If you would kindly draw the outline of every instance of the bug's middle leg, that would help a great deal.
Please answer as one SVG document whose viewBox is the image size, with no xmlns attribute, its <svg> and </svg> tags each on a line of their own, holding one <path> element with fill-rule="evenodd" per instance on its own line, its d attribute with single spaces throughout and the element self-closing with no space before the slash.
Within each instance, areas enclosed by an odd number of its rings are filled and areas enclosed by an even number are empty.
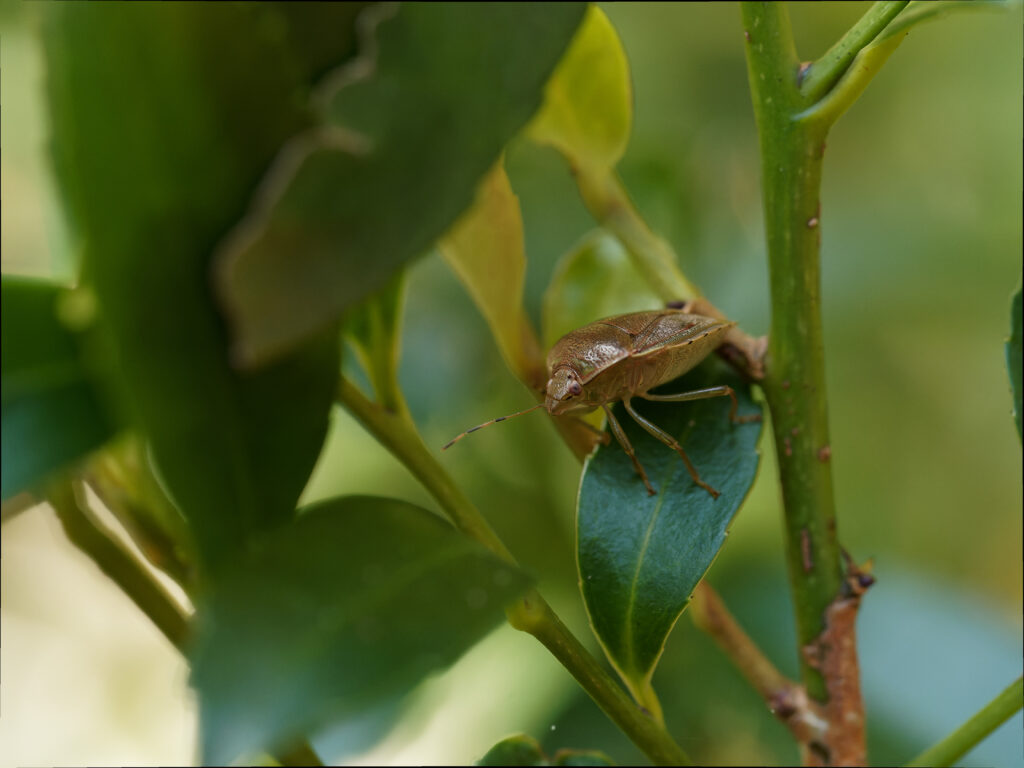
<svg viewBox="0 0 1024 768">
<path fill-rule="evenodd" d="M 737 416 L 738 402 L 734 389 L 725 385 L 687 392 L 668 395 L 654 395 L 646 393 L 638 396 L 648 400 L 663 402 L 679 402 L 696 400 L 722 396 L 727 396 L 731 398 L 731 404 L 729 418 L 732 423 L 746 423 L 761 420 L 761 414 L 752 414 L 741 417 Z"/>
<path fill-rule="evenodd" d="M 632 406 L 629 398 L 624 398 L 623 403 L 627 411 L 638 424 L 654 437 L 677 452 L 683 461 L 693 481 L 708 492 L 713 498 L 717 498 L 721 493 L 700 479 L 699 474 L 684 450 L 675 438 L 637 413 Z"/>
<path fill-rule="evenodd" d="M 656 491 L 651 484 L 646 473 L 635 454 L 634 450 L 624 431 L 619 423 L 613 415 L 610 407 L 606 404 L 602 406 L 606 413 L 609 425 L 616 438 L 625 452 L 630 458 L 636 471 L 640 476 L 644 483 L 650 495 L 655 495 Z"/>
</svg>

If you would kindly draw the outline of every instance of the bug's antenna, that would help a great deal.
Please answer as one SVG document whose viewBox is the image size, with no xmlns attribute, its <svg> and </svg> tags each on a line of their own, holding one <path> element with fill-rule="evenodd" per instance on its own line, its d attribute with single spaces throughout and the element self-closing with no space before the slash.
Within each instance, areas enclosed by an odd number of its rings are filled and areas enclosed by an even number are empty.
<svg viewBox="0 0 1024 768">
<path fill-rule="evenodd" d="M 511 418 L 525 414 L 544 407 L 544 403 L 540 403 L 532 407 L 516 413 L 496 418 L 471 428 L 460 434 L 451 440 L 442 447 L 442 451 L 446 450 L 467 435 L 482 428 Z"/>
</svg>

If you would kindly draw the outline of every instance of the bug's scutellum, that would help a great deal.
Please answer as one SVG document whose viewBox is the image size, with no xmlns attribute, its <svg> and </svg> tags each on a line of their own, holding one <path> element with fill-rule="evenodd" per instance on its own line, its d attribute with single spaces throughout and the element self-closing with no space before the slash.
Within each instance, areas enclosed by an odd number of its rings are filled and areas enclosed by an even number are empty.
<svg viewBox="0 0 1024 768">
<path fill-rule="evenodd" d="M 520 412 L 494 419 L 463 432 L 444 446 L 443 451 L 475 430 L 542 408 L 554 415 L 572 415 L 603 408 L 612 432 L 628 456 L 650 494 L 656 493 L 623 429 L 613 414 L 610 405 L 621 400 L 627 412 L 646 431 L 679 454 L 694 482 L 716 499 L 720 493 L 703 481 L 679 442 L 669 434 L 636 412 L 631 402 L 633 397 L 662 402 L 681 402 L 728 395 L 732 400 L 729 417 L 733 424 L 759 420 L 759 415 L 737 417 L 738 401 L 732 388 L 724 385 L 671 395 L 651 395 L 649 390 L 677 378 L 692 369 L 722 343 L 725 331 L 735 324 L 674 309 L 665 309 L 620 315 L 602 319 L 566 334 L 552 347 L 547 359 L 549 375 L 544 402 Z"/>
</svg>

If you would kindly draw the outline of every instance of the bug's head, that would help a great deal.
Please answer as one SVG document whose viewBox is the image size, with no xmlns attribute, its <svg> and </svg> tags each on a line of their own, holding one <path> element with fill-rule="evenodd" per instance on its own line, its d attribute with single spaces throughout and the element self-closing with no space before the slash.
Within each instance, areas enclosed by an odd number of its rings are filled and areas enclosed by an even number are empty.
<svg viewBox="0 0 1024 768">
<path fill-rule="evenodd" d="M 583 387 L 575 371 L 568 367 L 559 367 L 553 371 L 546 387 L 545 407 L 552 414 L 563 414 L 576 410 L 589 409 L 590 407 L 583 402 Z"/>
</svg>

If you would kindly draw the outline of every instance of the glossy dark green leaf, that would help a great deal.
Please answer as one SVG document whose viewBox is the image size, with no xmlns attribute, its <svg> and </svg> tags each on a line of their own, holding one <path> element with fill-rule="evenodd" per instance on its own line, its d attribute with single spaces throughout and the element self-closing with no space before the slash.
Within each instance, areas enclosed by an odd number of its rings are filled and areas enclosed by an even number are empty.
<svg viewBox="0 0 1024 768">
<path fill-rule="evenodd" d="M 497 159 L 505 144 L 540 105 L 542 88 L 580 22 L 585 4 L 404 4 L 393 18 L 382 21 L 375 31 L 375 57 L 360 70 L 361 79 L 339 78 L 337 91 L 327 97 L 328 126 L 294 144 L 277 168 L 260 201 L 229 245 L 219 272 L 220 290 L 232 321 L 238 358 L 251 365 L 283 352 L 339 316 L 347 307 L 378 288 L 407 261 L 424 253 L 471 203 L 477 183 Z"/>
<path fill-rule="evenodd" d="M 479 766 L 611 766 L 615 764 L 608 756 L 596 750 L 559 749 L 551 759 L 546 755 L 537 740 L 525 733 L 508 737 L 497 743 L 481 758 L 475 764 Z"/>
<path fill-rule="evenodd" d="M 357 715 L 416 685 L 425 675 L 447 666 L 501 620 L 504 606 L 528 587 L 528 578 L 423 509 L 400 501 L 371 497 L 349 497 L 320 503 L 305 511 L 293 524 L 255 540 L 245 553 L 221 571 L 199 604 L 198 637 L 192 652 L 192 681 L 199 695 L 203 763 L 225 764 L 247 753 L 278 747 L 335 719 Z"/>
<path fill-rule="evenodd" d="M 729 397 L 680 403 L 656 403 L 634 399 L 635 410 L 671 434 L 681 443 L 704 481 L 722 493 L 716 500 L 693 482 L 679 456 L 636 424 L 619 404 L 614 410 L 658 494 L 649 497 L 630 460 L 615 441 L 598 449 L 585 466 L 578 503 L 578 561 L 583 595 L 593 628 L 609 658 L 639 702 L 656 708 L 649 683 L 670 631 L 723 544 L 732 519 L 755 479 L 759 457 L 756 447 L 761 430 L 760 422 L 734 425 L 728 420 Z M 757 413 L 760 408 L 751 400 L 749 387 L 730 369 L 714 357 L 683 377 L 656 390 L 661 394 L 676 393 L 725 384 L 734 387 L 740 400 L 740 414 Z"/>
<path fill-rule="evenodd" d="M 1006 344 L 1006 360 L 1013 393 L 1013 410 L 1019 437 L 1021 436 L 1022 420 L 1022 338 L 1024 334 L 1022 330 L 1022 291 L 1019 286 L 1011 304 L 1011 334 Z"/>
<path fill-rule="evenodd" d="M 96 448 L 113 434 L 114 429 L 84 365 L 78 339 L 59 317 L 58 303 L 69 294 L 60 286 L 43 281 L 4 276 L 2 282 L 0 345 L 2 377 L 2 399 L 0 405 L 2 428 L 2 498 L 6 500 L 40 480 L 52 471 Z"/>
<path fill-rule="evenodd" d="M 201 556 L 209 563 L 252 531 L 289 516 L 320 451 L 337 374 L 337 340 L 329 328 L 271 368 L 241 376 L 229 363 L 227 336 L 212 296 L 211 257 L 217 243 L 244 211 L 253 190 L 284 141 L 307 125 L 308 64 L 288 47 L 287 23 L 274 5 L 171 3 L 118 5 L 56 4 L 44 6 L 44 38 L 53 150 L 64 199 L 84 255 L 84 271 L 98 297 L 101 325 L 112 341 L 121 395 L 150 443 L 160 473 L 176 503 L 194 527 Z"/>
</svg>

